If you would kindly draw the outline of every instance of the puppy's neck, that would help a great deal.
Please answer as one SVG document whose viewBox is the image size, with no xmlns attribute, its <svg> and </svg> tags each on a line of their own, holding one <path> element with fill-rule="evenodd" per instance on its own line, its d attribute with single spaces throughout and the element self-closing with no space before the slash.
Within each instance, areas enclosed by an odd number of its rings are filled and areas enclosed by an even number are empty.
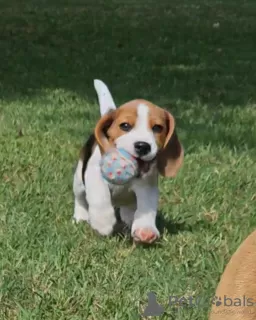
<svg viewBox="0 0 256 320">
<path fill-rule="evenodd" d="M 154 159 L 149 162 L 144 162 L 140 168 L 140 163 L 139 166 L 139 173 L 137 177 L 136 176 L 136 180 L 140 180 L 144 181 L 147 180 L 151 181 L 151 180 L 155 182 L 158 176 L 157 166 L 157 162 L 156 159 Z"/>
</svg>

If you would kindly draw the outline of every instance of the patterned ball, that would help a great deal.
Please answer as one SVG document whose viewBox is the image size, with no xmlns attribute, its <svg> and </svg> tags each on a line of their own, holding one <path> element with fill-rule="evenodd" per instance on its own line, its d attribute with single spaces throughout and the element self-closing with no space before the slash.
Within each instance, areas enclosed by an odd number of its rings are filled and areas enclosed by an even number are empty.
<svg viewBox="0 0 256 320">
<path fill-rule="evenodd" d="M 103 178 L 110 183 L 118 185 L 123 185 L 127 183 L 133 179 L 138 173 L 138 164 L 136 158 L 134 157 L 124 149 L 118 148 L 120 149 L 114 149 L 110 150 L 103 155 L 101 161 L 100 165 Z"/>
</svg>

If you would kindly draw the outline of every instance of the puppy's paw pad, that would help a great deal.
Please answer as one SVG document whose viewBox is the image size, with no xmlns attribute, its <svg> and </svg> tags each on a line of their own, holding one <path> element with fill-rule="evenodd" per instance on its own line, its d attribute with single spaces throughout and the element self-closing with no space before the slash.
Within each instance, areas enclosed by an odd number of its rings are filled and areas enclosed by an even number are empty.
<svg viewBox="0 0 256 320">
<path fill-rule="evenodd" d="M 136 242 L 149 243 L 153 243 L 159 236 L 159 234 L 155 231 L 149 228 L 138 228 L 140 229 L 136 229 L 133 234 L 133 237 Z"/>
</svg>

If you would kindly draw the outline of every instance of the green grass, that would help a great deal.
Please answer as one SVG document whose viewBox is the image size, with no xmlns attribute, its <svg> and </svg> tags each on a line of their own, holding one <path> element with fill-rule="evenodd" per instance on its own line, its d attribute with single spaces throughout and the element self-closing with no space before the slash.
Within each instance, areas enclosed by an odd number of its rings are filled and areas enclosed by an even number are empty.
<svg viewBox="0 0 256 320">
<path fill-rule="evenodd" d="M 0 2 L 0 219 L 0 319 L 36 320 L 137 319 L 146 304 L 148 291 L 156 291 L 159 302 L 166 306 L 166 313 L 160 319 L 190 320 L 206 320 L 210 305 L 210 301 L 225 265 L 242 240 L 255 228 L 256 182 L 256 44 L 255 40 L 256 22 L 256 5 L 254 0 L 241 1 L 188 0 L 158 1 L 119 2 L 115 0 L 98 2 L 77 0 L 71 3 L 46 0 L 39 2 L 30 0 L 25 2 L 19 1 Z M 176 116 L 178 132 L 186 152 L 184 166 L 175 180 L 162 180 L 160 208 L 165 225 L 159 246 L 133 248 L 128 238 L 100 238 L 86 224 L 73 225 L 72 170 L 85 137 L 94 126 L 99 113 L 93 82 L 94 77 L 101 79 L 109 85 L 117 104 L 139 97 L 148 99 L 170 110 Z M 204 297 L 206 302 L 203 307 L 167 309 L 169 295 Z"/>
</svg>

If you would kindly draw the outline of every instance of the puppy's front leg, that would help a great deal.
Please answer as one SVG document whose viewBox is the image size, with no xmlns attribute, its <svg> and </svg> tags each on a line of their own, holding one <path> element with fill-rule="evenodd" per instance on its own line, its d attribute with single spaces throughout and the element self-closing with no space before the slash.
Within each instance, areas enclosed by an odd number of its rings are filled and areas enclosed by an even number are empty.
<svg viewBox="0 0 256 320">
<path fill-rule="evenodd" d="M 141 184 L 139 185 L 135 185 L 133 189 L 136 195 L 137 201 L 137 209 L 135 213 L 134 220 L 132 226 L 132 236 L 135 241 L 147 243 L 151 243 L 156 240 L 159 236 L 159 232 L 156 226 L 156 219 L 159 193 L 157 185 L 145 185 Z"/>
<path fill-rule="evenodd" d="M 133 206 L 121 206 L 120 209 L 120 216 L 122 221 L 130 228 L 131 228 L 134 219 L 134 215 L 136 210 L 136 205 L 131 205 Z"/>
<path fill-rule="evenodd" d="M 94 165 L 89 166 L 86 172 L 85 177 L 86 192 L 87 200 L 89 207 L 89 222 L 92 228 L 99 232 L 102 235 L 110 235 L 114 228 L 116 222 L 115 211 L 111 201 L 111 195 L 107 183 L 105 183 L 101 175 L 100 169 L 98 165 Z"/>
</svg>

